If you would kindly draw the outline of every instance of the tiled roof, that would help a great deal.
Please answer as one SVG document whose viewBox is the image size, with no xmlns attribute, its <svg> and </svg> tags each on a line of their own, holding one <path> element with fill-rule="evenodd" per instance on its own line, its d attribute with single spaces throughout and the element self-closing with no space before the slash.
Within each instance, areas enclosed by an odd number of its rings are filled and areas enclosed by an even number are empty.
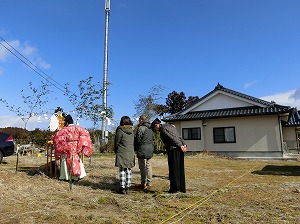
<svg viewBox="0 0 300 224">
<path fill-rule="evenodd" d="M 237 117 L 248 116 L 267 115 L 289 113 L 291 109 L 289 108 L 291 107 L 283 106 L 274 105 L 276 106 L 268 107 L 263 107 L 253 106 L 249 107 L 233 108 L 214 110 L 203 111 L 191 112 L 184 114 L 177 114 L 171 115 L 163 119 L 162 120 L 166 122 L 174 121 L 187 120 L 191 120 L 206 119 L 210 118 L 211 119 L 216 118 Z"/>
<path fill-rule="evenodd" d="M 194 105 L 200 102 L 204 99 L 218 91 L 225 92 L 251 101 L 255 104 L 263 105 L 261 106 L 252 106 L 236 108 L 218 109 L 212 110 L 191 112 L 187 112 L 189 108 L 177 113 L 164 118 L 162 120 L 167 122 L 170 121 L 191 120 L 220 118 L 231 117 L 252 116 L 263 115 L 280 114 L 285 113 L 289 113 L 293 110 L 289 106 L 285 106 L 279 105 L 274 102 L 270 102 L 253 97 L 233 90 L 228 89 L 224 87 L 218 83 L 214 90 L 210 92 L 198 100 Z"/>
<path fill-rule="evenodd" d="M 287 121 L 284 125 L 283 123 L 283 126 L 300 126 L 300 111 L 294 111 L 289 118 L 288 123 Z"/>
</svg>

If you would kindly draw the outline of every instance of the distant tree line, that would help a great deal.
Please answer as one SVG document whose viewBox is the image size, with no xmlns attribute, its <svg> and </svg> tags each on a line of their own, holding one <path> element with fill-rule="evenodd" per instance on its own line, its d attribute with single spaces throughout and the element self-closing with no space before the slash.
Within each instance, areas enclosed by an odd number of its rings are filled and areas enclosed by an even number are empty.
<svg viewBox="0 0 300 224">
<path fill-rule="evenodd" d="M 25 129 L 16 127 L 8 127 L 4 128 L 0 128 L 0 132 L 3 132 L 12 135 L 14 142 L 21 145 L 24 144 L 32 143 L 36 145 L 38 147 L 42 147 L 46 146 L 46 140 L 50 138 L 54 134 L 47 130 L 42 130 L 38 129 L 38 128 L 32 131 L 29 131 Z"/>
</svg>

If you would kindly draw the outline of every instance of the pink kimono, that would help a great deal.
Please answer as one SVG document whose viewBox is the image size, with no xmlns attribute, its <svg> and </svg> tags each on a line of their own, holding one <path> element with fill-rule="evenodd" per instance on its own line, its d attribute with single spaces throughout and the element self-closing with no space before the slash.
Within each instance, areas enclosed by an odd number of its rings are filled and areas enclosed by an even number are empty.
<svg viewBox="0 0 300 224">
<path fill-rule="evenodd" d="M 53 137 L 54 147 L 55 151 L 54 153 L 56 159 L 60 159 L 63 153 L 66 155 L 66 159 L 68 170 L 72 167 L 72 176 L 80 176 L 81 172 L 80 165 L 80 155 L 81 153 L 88 157 L 92 155 L 92 145 L 89 132 L 85 129 L 81 127 L 70 124 L 57 132 Z"/>
</svg>

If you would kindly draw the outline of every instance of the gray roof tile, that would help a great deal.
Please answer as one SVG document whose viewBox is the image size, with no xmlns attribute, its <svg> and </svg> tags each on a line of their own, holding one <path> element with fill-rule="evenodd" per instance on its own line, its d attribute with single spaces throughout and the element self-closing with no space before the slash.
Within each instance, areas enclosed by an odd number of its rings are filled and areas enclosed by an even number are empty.
<svg viewBox="0 0 300 224">
<path fill-rule="evenodd" d="M 288 122 L 284 123 L 283 126 L 300 126 L 300 111 L 293 111 L 290 116 Z"/>
<path fill-rule="evenodd" d="M 267 107 L 264 108 L 255 106 L 255 107 L 230 108 L 226 109 L 214 110 L 203 111 L 191 112 L 184 114 L 177 114 L 171 115 L 161 120 L 168 122 L 171 121 L 190 120 L 207 119 L 233 117 L 251 116 L 266 115 L 289 113 L 290 111 L 290 107 L 283 106 Z"/>
</svg>

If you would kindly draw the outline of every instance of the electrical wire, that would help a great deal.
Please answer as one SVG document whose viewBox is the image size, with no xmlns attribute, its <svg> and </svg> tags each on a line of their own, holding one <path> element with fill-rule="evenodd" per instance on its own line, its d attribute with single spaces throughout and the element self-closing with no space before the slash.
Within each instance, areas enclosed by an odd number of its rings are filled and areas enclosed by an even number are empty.
<svg viewBox="0 0 300 224">
<path fill-rule="evenodd" d="M 53 86 L 59 90 L 65 94 L 63 95 L 68 95 L 68 94 L 64 89 L 65 87 L 48 75 L 43 71 L 35 65 L 28 59 L 23 55 L 16 49 L 3 38 L 0 35 L 0 39 L 8 45 L 10 47 L 5 46 L 1 41 L 0 44 L 1 45 L 8 51 L 22 62 L 37 74 L 48 82 L 50 82 Z M 12 49 L 16 52 L 14 52 L 10 49 Z"/>
</svg>

